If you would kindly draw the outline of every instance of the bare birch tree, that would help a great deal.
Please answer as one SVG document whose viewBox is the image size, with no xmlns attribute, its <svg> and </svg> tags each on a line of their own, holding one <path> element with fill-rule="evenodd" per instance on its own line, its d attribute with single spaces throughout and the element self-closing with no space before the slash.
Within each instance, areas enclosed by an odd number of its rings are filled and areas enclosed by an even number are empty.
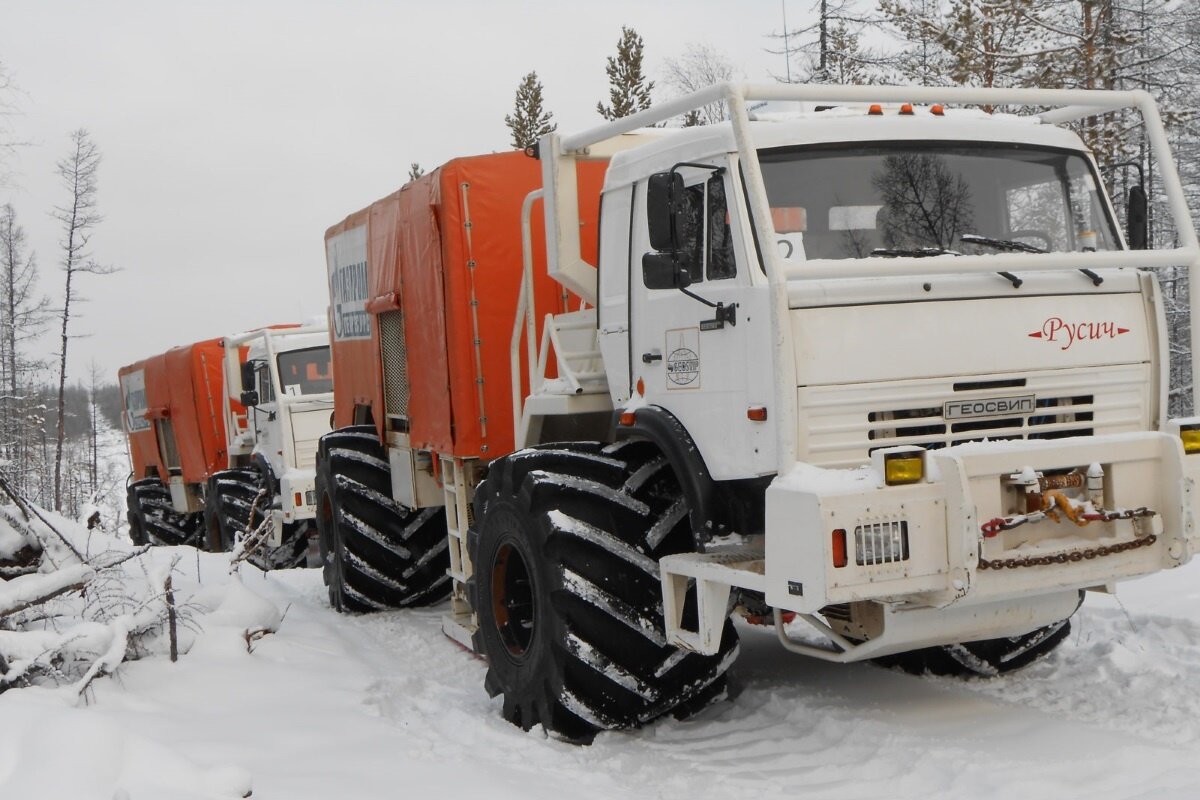
<svg viewBox="0 0 1200 800">
<path fill-rule="evenodd" d="M 54 475 L 54 509 L 62 511 L 62 459 L 66 428 L 65 399 L 70 321 L 73 303 L 82 300 L 78 293 L 78 278 L 85 274 L 109 274 L 114 270 L 92 260 L 89 246 L 93 230 L 103 219 L 97 208 L 98 173 L 102 155 L 87 130 L 80 128 L 71 134 L 71 151 L 57 164 L 58 174 L 70 197 L 67 205 L 54 208 L 53 216 L 63 227 L 61 268 L 66 276 L 61 313 L 61 343 L 58 380 L 56 441 Z"/>
<path fill-rule="evenodd" d="M 680 57 L 666 59 L 663 68 L 663 84 L 679 95 L 685 95 L 716 84 L 733 80 L 735 73 L 734 65 L 722 52 L 707 44 L 689 43 Z M 708 105 L 698 111 L 693 119 L 695 124 L 714 124 L 725 120 L 727 112 L 724 102 L 717 102 Z"/>
<path fill-rule="evenodd" d="M 16 151 L 19 147 L 26 143 L 19 140 L 10 122 L 17 109 L 12 99 L 17 90 L 2 62 L 0 62 L 0 185 L 4 185 L 8 177 L 6 162 Z"/>
<path fill-rule="evenodd" d="M 0 434 L 3 438 L 4 471 L 10 483 L 20 491 L 27 491 L 32 432 L 28 425 L 29 395 L 34 373 L 42 366 L 41 362 L 28 358 L 23 351 L 25 342 L 39 336 L 47 319 L 48 298 L 37 294 L 38 272 L 35 254 L 26 250 L 26 233 L 18 223 L 16 211 L 9 203 L 0 210 L 0 376 L 2 380 L 3 397 L 0 403 Z"/>
</svg>

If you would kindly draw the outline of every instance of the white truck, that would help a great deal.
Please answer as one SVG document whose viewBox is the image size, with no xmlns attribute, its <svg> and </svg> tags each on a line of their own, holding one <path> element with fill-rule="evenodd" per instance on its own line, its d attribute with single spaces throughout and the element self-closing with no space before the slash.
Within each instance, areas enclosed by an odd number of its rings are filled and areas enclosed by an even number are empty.
<svg viewBox="0 0 1200 800">
<path fill-rule="evenodd" d="M 329 431 L 333 404 L 333 387 L 327 324 L 322 323 L 266 328 L 223 339 L 226 390 L 223 401 L 230 467 L 209 476 L 205 502 L 205 523 L 210 550 L 231 550 L 237 536 L 269 519 L 270 533 L 265 547 L 251 559 L 266 568 L 283 568 L 304 564 L 314 527 L 315 505 L 314 476 L 315 455 L 320 437 Z"/>
<path fill-rule="evenodd" d="M 1144 92 L 725 84 L 574 135 L 550 133 L 539 144 L 544 183 L 522 206 L 525 252 L 511 343 L 514 449 L 470 458 L 436 452 L 407 433 L 417 418 L 361 415 L 328 437 L 318 469 L 320 520 L 331 598 L 342 608 L 438 600 L 435 579 L 416 570 L 448 549 L 452 604 L 444 630 L 488 659 L 487 691 L 503 696 L 505 718 L 577 740 L 694 707 L 719 694 L 738 647 L 730 612 L 771 625 L 788 651 L 839 662 L 889 658 L 909 668 L 996 674 L 1026 664 L 1061 642 L 1085 593 L 1186 563 L 1197 547 L 1195 478 L 1200 469 L 1200 419 L 1167 420 L 1168 336 L 1155 268 L 1196 264 L 1200 249 L 1156 106 Z M 1144 192 L 1131 192 L 1127 235 L 1115 217 L 1099 165 L 1069 124 L 1129 110 L 1141 116 L 1180 245 L 1147 251 Z M 538 201 L 544 205 L 548 273 L 584 305 L 547 307 L 537 297 L 530 219 Z M 596 264 L 584 258 L 580 238 L 596 218 L 582 214 L 582 162 L 609 160 L 601 196 Z M 643 130 L 715 101 L 728 104 L 730 122 L 675 131 Z M 403 349 L 384 350 L 381 380 L 405 398 L 409 387 Z M 806 102 L 812 111 L 751 119 L 746 105 L 762 101 Z M 448 538 L 420 539 L 421 510 L 444 506 Z M 409 298 L 398 288 L 360 307 L 405 315 Z M 349 236 L 362 213 L 326 235 L 336 256 Z M 1000 106 L 1034 108 L 1026 115 L 984 113 Z M 366 529 L 379 549 L 358 546 Z M 1200 330 L 1192 327 L 1193 366 Z"/>
</svg>

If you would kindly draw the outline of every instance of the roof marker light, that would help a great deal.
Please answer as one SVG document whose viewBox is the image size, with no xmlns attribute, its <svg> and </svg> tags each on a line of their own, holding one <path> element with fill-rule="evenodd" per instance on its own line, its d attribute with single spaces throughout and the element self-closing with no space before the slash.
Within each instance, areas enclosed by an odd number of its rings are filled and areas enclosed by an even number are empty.
<svg viewBox="0 0 1200 800">
<path fill-rule="evenodd" d="M 877 116 L 882 116 L 883 113 L 881 104 L 872 104 L 869 108 L 868 115 Z"/>
<path fill-rule="evenodd" d="M 913 107 L 911 103 L 906 103 L 901 105 L 899 112 L 900 115 L 914 115 Z"/>
<path fill-rule="evenodd" d="M 935 104 L 930 107 L 930 114 L 937 116 L 944 116 L 944 109 L 943 105 L 939 104 Z"/>
</svg>

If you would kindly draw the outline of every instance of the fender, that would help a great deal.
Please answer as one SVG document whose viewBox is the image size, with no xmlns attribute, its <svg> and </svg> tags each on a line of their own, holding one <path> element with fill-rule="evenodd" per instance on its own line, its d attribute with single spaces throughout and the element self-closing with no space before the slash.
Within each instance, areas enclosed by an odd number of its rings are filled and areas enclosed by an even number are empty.
<svg viewBox="0 0 1200 800">
<path fill-rule="evenodd" d="M 636 409 L 633 425 L 622 425 L 618 415 L 614 435 L 615 440 L 642 439 L 654 443 L 668 460 L 679 480 L 690 509 L 690 522 L 698 547 L 720 530 L 718 523 L 714 518 L 716 486 L 693 439 L 676 417 L 662 407 L 651 405 Z"/>
</svg>

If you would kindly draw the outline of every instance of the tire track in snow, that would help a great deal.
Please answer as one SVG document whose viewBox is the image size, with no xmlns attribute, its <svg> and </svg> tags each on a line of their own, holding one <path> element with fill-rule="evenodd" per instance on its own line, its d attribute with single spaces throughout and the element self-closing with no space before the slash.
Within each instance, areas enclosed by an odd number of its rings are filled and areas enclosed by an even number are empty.
<svg viewBox="0 0 1200 800">
<path fill-rule="evenodd" d="M 538 729 L 525 734 L 499 718 L 499 699 L 488 699 L 482 687 L 484 663 L 445 638 L 439 629 L 443 607 L 342 618 L 327 609 L 323 594 L 308 587 L 292 600 L 306 604 L 344 644 L 348 657 L 367 663 L 376 677 L 365 690 L 363 701 L 377 715 L 408 734 L 413 746 L 405 756 L 453 762 L 466 758 L 497 775 L 496 797 L 553 797 L 564 785 L 577 798 L 784 797 L 899 798 L 949 794 L 983 798 L 1091 796 L 1121 798 L 1156 792 L 1177 797 L 1182 787 L 1200 787 L 1200 701 L 1188 692 L 1200 679 L 1200 624 L 1163 615 L 1135 616 L 1136 636 L 1120 609 L 1085 607 L 1069 640 L 1050 658 L 1010 677 L 970 680 L 912 676 L 867 665 L 833 665 L 784 653 L 769 632 L 743 628 L 743 653 L 734 671 L 744 690 L 733 701 L 719 703 L 689 721 L 665 720 L 638 731 L 601 734 L 591 747 L 576 747 L 546 738 Z"/>
</svg>

